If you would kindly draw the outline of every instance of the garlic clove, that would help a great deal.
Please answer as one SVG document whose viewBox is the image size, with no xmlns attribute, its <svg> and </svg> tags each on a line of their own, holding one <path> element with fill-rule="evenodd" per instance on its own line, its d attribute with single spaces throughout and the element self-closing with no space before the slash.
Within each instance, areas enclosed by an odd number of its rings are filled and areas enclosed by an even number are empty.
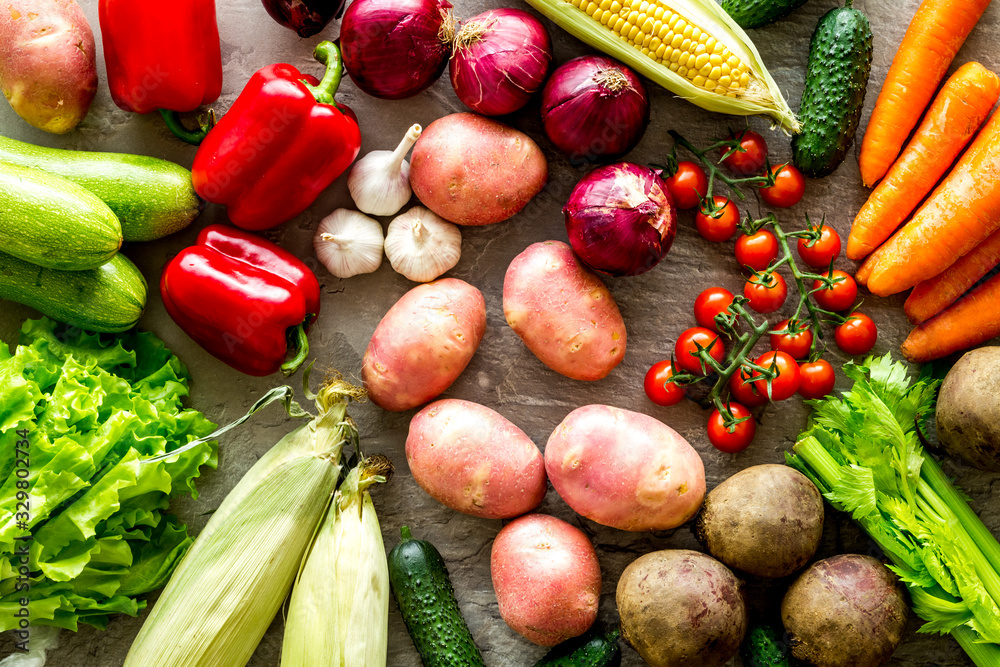
<svg viewBox="0 0 1000 667">
<path fill-rule="evenodd" d="M 339 278 L 347 278 L 355 275 L 377 271 L 382 262 L 384 242 L 382 228 L 379 222 L 359 212 L 346 209 L 337 209 L 320 222 L 313 240 L 316 256 L 332 275 Z"/>
<path fill-rule="evenodd" d="M 384 247 L 392 268 L 409 279 L 418 282 L 428 282 L 435 279 L 455 266 L 460 259 L 462 236 L 458 226 L 443 219 L 423 206 L 415 206 L 393 220 L 388 227 Z"/>
<path fill-rule="evenodd" d="M 380 150 L 370 152 L 357 162 L 348 174 L 348 188 L 355 203 L 360 211 L 373 215 L 387 216 L 396 214 L 410 199 L 412 192 L 409 182 L 410 165 L 404 158 L 421 134 L 423 128 L 418 124 L 413 124 L 394 151 Z"/>
</svg>

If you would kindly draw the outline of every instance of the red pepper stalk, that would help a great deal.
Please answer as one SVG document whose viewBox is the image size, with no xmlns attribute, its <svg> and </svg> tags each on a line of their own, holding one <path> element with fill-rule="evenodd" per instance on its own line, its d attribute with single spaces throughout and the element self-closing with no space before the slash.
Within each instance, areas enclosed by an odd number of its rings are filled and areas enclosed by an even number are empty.
<svg viewBox="0 0 1000 667">
<path fill-rule="evenodd" d="M 110 91 L 116 104 L 125 111 L 145 114 L 159 109 L 171 131 L 182 140 L 198 145 L 210 128 L 211 122 L 194 132 L 185 129 L 178 116 L 178 112 L 189 112 L 217 100 L 221 92 L 223 73 L 215 4 L 214 0 L 172 0 L 166 8 L 162 4 L 133 0 L 99 0 L 99 16 Z"/>
<path fill-rule="evenodd" d="M 356 117 L 348 107 L 336 104 L 334 99 L 343 71 L 339 48 L 333 42 L 323 41 L 315 48 L 314 57 L 328 67 L 321 82 L 288 64 L 271 64 L 255 73 L 230 109 L 201 144 L 192 167 L 192 180 L 197 193 L 208 201 L 226 205 L 229 218 L 237 227 L 257 231 L 274 227 L 295 217 L 315 201 L 319 194 L 349 167 L 360 150 L 361 137 Z"/>
<path fill-rule="evenodd" d="M 167 311 L 177 324 L 208 352 L 241 372 L 255 376 L 269 375 L 280 370 L 286 375 L 292 375 L 307 358 L 309 351 L 306 329 L 319 312 L 320 290 L 317 278 L 303 262 L 275 244 L 250 233 L 225 225 L 211 225 L 201 231 L 194 246 L 185 249 L 169 262 L 161 275 L 160 290 Z M 294 358 L 284 362 L 289 350 L 295 350 Z"/>
</svg>

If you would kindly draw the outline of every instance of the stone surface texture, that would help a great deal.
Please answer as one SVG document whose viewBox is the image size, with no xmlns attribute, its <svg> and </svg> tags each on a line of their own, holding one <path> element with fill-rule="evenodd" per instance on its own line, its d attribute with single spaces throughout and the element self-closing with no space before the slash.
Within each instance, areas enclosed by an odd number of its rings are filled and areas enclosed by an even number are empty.
<svg viewBox="0 0 1000 667">
<path fill-rule="evenodd" d="M 640 384 L 648 365 L 669 355 L 678 333 L 693 324 L 692 302 L 701 289 L 718 284 L 737 293 L 743 285 L 731 245 L 705 242 L 694 230 L 692 213 L 682 213 L 674 248 L 658 267 L 638 277 L 607 280 L 627 322 L 629 345 L 624 361 L 608 378 L 592 384 L 570 380 L 545 368 L 504 322 L 501 299 L 503 277 L 509 262 L 531 242 L 567 238 L 560 209 L 585 169 L 573 167 L 542 135 L 537 100 L 508 121 L 537 140 L 550 160 L 550 182 L 520 215 L 494 226 L 464 229 L 463 259 L 449 274 L 481 288 L 487 303 L 488 331 L 468 369 L 444 395 L 485 403 L 514 421 L 542 448 L 551 431 L 570 410 L 585 404 L 604 403 L 653 415 L 683 434 L 705 459 L 709 490 L 740 469 L 759 463 L 779 462 L 806 423 L 808 411 L 798 397 L 766 409 L 754 445 L 739 455 L 721 454 L 710 445 L 703 429 L 708 414 L 691 401 L 661 409 L 646 400 Z M 403 445 L 412 412 L 389 414 L 369 403 L 351 408 L 367 453 L 385 453 L 396 462 L 396 474 L 390 484 L 373 492 L 387 550 L 396 545 L 402 524 L 437 546 L 448 564 L 462 610 L 489 666 L 530 666 L 546 652 L 510 630 L 499 616 L 489 570 L 490 548 L 502 522 L 467 517 L 438 504 L 416 485 L 406 467 Z M 297 219 L 264 234 L 315 266 L 323 288 L 322 314 L 310 337 L 318 368 L 359 378 L 363 352 L 381 316 L 413 285 L 385 264 L 376 273 L 344 280 L 333 278 L 314 260 L 311 239 L 318 221 L 337 207 L 353 207 L 342 177 Z M 148 309 L 140 325 L 157 333 L 189 366 L 193 376 L 191 404 L 220 424 L 238 417 L 281 377 L 251 378 L 231 370 L 198 347 L 167 317 L 155 286 L 164 263 L 193 241 L 201 227 L 226 220 L 223 208 L 211 204 L 190 229 L 158 242 L 128 245 L 122 250 L 141 268 L 152 288 Z M 336 38 L 340 27 L 336 20 L 319 36 L 304 40 L 269 19 L 259 0 L 219 0 L 218 11 L 225 71 L 224 93 L 214 108 L 225 112 L 255 70 L 272 62 L 286 61 L 311 74 L 322 71 L 310 53 L 320 38 Z M 196 150 L 170 137 L 158 114 L 142 117 L 120 111 L 110 100 L 102 53 L 97 54 L 101 89 L 87 118 L 74 132 L 58 137 L 33 129 L 0 102 L 0 132 L 21 140 L 72 149 L 135 152 L 190 165 Z M 202 475 L 199 500 L 181 499 L 174 506 L 196 533 L 245 471 L 294 424 L 273 406 L 221 442 L 218 470 Z M 427 91 L 409 100 L 386 102 L 365 95 L 345 77 L 338 99 L 358 112 L 364 139 L 362 152 L 393 148 L 411 123 L 427 124 L 445 114 L 464 110 L 445 76 Z M 551 489 L 538 511 L 557 515 L 584 529 L 596 545 L 604 577 L 599 619 L 609 626 L 617 622 L 613 591 L 623 568 L 640 554 L 663 548 L 699 548 L 687 526 L 668 533 L 634 534 L 603 527 L 579 518 Z M 745 123 L 744 119 L 705 112 L 651 83 L 652 119 L 645 137 L 627 159 L 640 163 L 663 161 L 672 146 L 666 131 L 675 129 L 702 146 Z M 802 90 L 810 35 L 820 16 L 840 3 L 835 0 L 811 0 L 786 20 L 750 33 L 794 110 Z M 778 215 L 789 228 L 823 216 L 845 237 L 866 193 L 859 181 L 856 144 L 844 164 L 829 178 L 809 181 L 804 201 Z M 103 632 L 84 626 L 76 634 L 65 632 L 49 663 L 59 667 L 108 667 L 120 665 L 144 618 L 119 617 Z M 861 128 L 865 127 L 879 89 L 918 0 L 858 1 L 854 5 L 869 15 L 874 35 L 874 63 Z M 972 664 L 950 638 L 916 634 L 918 623 L 912 618 L 907 636 L 890 663 L 896 667 L 953 666 Z M 948 460 L 945 468 L 956 477 L 989 527 L 1000 528 L 999 478 Z M 903 295 L 883 300 L 866 294 L 864 308 L 879 325 L 876 353 L 897 352 L 909 329 L 902 311 Z M 993 69 L 1000 67 L 1000 6 L 992 6 L 961 51 L 954 66 L 975 58 Z M 829 511 L 821 555 L 870 551 L 869 541 L 844 517 Z M 389 666 L 412 667 L 421 663 L 394 605 L 390 613 Z M 249 664 L 259 666 L 278 664 L 283 624 L 278 616 Z M 553 39 L 557 64 L 592 50 L 546 21 Z M 748 125 L 768 137 L 773 162 L 789 159 L 789 142 L 762 118 L 751 118 Z M 760 611 L 778 603 L 785 582 L 747 585 L 752 608 Z M 29 309 L 0 302 L 0 337 L 11 343 Z M 456 0 L 456 13 L 466 18 L 497 5 L 527 7 L 517 0 Z M 847 388 L 839 367 L 847 358 L 832 345 L 826 356 L 838 367 L 838 389 Z M 80 0 L 97 34 L 97 0 Z M 623 665 L 643 664 L 635 651 L 625 648 Z M 6 637 L 0 644 L 0 657 L 12 649 Z M 852 270 L 852 264 L 842 257 L 837 267 Z M 762 210 L 751 194 L 749 210 Z"/>
</svg>

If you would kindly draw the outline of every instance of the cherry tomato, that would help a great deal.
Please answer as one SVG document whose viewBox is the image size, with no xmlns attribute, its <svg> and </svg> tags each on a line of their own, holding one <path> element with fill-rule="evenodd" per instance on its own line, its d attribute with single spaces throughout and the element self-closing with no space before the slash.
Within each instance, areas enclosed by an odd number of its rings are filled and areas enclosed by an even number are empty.
<svg viewBox="0 0 1000 667">
<path fill-rule="evenodd" d="M 738 419 L 746 419 L 733 426 L 731 432 L 726 428 L 724 416 L 716 408 L 712 411 L 707 424 L 707 432 L 710 442 L 719 450 L 728 453 L 737 453 L 747 448 L 754 438 L 756 427 L 756 423 L 748 409 L 741 404 L 731 402 L 728 407 L 733 416 Z"/>
<path fill-rule="evenodd" d="M 826 275 L 835 281 L 832 286 L 823 288 L 824 282 L 816 279 L 813 284 L 813 290 L 819 290 L 812 293 L 813 298 L 820 307 L 829 311 L 844 311 L 853 306 L 858 293 L 858 287 L 853 277 L 843 271 L 834 270 Z"/>
<path fill-rule="evenodd" d="M 711 215 L 699 210 L 695 217 L 696 228 L 701 236 L 707 240 L 715 242 L 721 242 L 726 241 L 734 235 L 738 227 L 740 215 L 736 205 L 726 198 L 716 196 L 714 200 L 716 206 L 721 208 L 715 214 Z"/>
<path fill-rule="evenodd" d="M 676 207 L 680 210 L 689 210 L 698 207 L 702 198 L 706 195 L 708 187 L 708 180 L 702 168 L 696 163 L 689 161 L 680 161 L 677 172 L 666 180 L 667 186 L 673 198 Z"/>
<path fill-rule="evenodd" d="M 836 379 L 834 370 L 831 364 L 823 359 L 800 364 L 801 383 L 798 391 L 805 399 L 814 399 L 821 398 L 830 394 L 834 387 Z"/>
<path fill-rule="evenodd" d="M 758 393 L 753 383 L 745 383 L 751 376 L 747 370 L 741 369 L 730 377 L 729 387 L 732 397 L 740 403 L 750 407 L 756 407 L 767 403 L 767 397 Z"/>
<path fill-rule="evenodd" d="M 827 268 L 832 260 L 840 256 L 841 246 L 841 239 L 836 230 L 825 224 L 820 227 L 820 237 L 816 239 L 799 238 L 797 246 L 798 254 L 807 265 L 814 268 Z"/>
<path fill-rule="evenodd" d="M 764 271 L 779 254 L 779 246 L 774 234 L 767 230 L 760 230 L 751 235 L 742 234 L 735 243 L 735 256 L 741 266 L 746 266 L 756 271 Z"/>
<path fill-rule="evenodd" d="M 670 359 L 655 363 L 646 373 L 644 380 L 644 389 L 647 396 L 653 403 L 662 406 L 670 406 L 678 403 L 685 397 L 685 389 L 681 386 L 667 381 L 675 374 Z"/>
<path fill-rule="evenodd" d="M 869 316 L 859 313 L 855 313 L 847 317 L 846 321 L 835 329 L 834 335 L 835 341 L 839 348 L 848 354 L 855 355 L 865 354 L 873 348 L 877 338 L 877 327 Z"/>
<path fill-rule="evenodd" d="M 796 359 L 802 359 L 808 356 L 813 342 L 813 332 L 807 327 L 791 334 L 792 329 L 791 320 L 784 320 L 776 326 L 770 336 L 770 342 L 772 350 L 784 352 Z M 777 333 L 783 331 L 787 333 Z"/>
<path fill-rule="evenodd" d="M 721 161 L 729 170 L 738 175 L 749 176 L 759 173 L 765 165 L 768 152 L 768 148 L 765 139 L 759 134 L 750 130 L 746 130 L 730 137 L 739 141 L 739 145 L 742 150 L 736 150 Z M 729 149 L 725 148 L 721 152 L 724 156 Z"/>
<path fill-rule="evenodd" d="M 774 174 L 775 184 L 769 187 L 761 188 L 759 193 L 765 202 L 772 206 L 784 208 L 793 206 L 802 199 L 805 187 L 804 179 L 800 171 L 792 165 L 786 164 L 770 168 L 770 173 Z"/>
<path fill-rule="evenodd" d="M 707 349 L 712 358 L 721 363 L 725 356 L 725 348 L 719 334 L 706 328 L 700 327 L 693 327 L 684 331 L 675 343 L 674 359 L 676 368 L 680 371 L 685 371 L 699 375 L 704 375 L 701 358 L 698 354 L 698 346 Z"/>
<path fill-rule="evenodd" d="M 714 317 L 720 313 L 725 312 L 734 300 L 734 295 L 726 289 L 719 287 L 713 287 L 700 292 L 694 303 L 694 312 L 697 323 L 701 326 L 718 332 Z"/>
<path fill-rule="evenodd" d="M 778 375 L 771 380 L 771 401 L 777 401 L 784 400 L 792 396 L 798 391 L 801 381 L 800 372 L 798 364 L 792 356 L 782 351 L 771 351 L 763 354 L 755 362 L 760 366 L 767 369 L 773 368 Z M 767 396 L 767 380 L 763 378 L 754 382 L 755 390 L 763 396 Z"/>
<path fill-rule="evenodd" d="M 759 313 L 765 314 L 774 312 L 782 306 L 787 296 L 787 286 L 782 276 L 776 273 L 772 273 L 768 276 L 760 275 L 751 276 L 744 285 L 744 296 L 748 299 L 750 307 Z"/>
</svg>

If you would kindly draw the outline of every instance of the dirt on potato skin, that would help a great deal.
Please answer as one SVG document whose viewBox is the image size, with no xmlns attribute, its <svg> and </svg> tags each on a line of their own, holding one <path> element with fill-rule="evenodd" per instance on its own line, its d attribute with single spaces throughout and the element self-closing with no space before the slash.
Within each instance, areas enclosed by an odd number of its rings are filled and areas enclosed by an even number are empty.
<svg viewBox="0 0 1000 667">
<path fill-rule="evenodd" d="M 948 373 L 940 390 L 936 411 L 938 440 L 949 454 L 962 459 L 979 469 L 994 472 L 1000 472 L 1000 345 L 976 349 L 964 354 Z"/>
</svg>

